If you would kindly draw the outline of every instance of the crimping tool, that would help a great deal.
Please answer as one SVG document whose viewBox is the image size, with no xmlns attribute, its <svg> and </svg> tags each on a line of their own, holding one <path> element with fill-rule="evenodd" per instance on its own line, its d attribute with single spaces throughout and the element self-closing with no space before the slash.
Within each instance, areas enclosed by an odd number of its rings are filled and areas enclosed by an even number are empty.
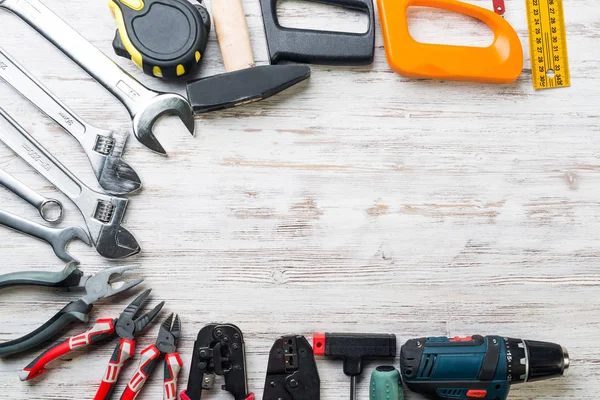
<svg viewBox="0 0 600 400">
<path fill-rule="evenodd" d="M 216 374 L 224 377 L 225 383 L 221 388 L 232 394 L 236 400 L 254 400 L 254 393 L 248 393 L 246 367 L 245 346 L 241 330 L 237 326 L 230 324 L 209 324 L 200 331 L 195 342 L 187 389 L 181 393 L 181 400 L 201 400 L 202 390 L 211 390 Z"/>
<path fill-rule="evenodd" d="M 264 389 L 263 400 L 320 400 L 320 380 L 312 347 L 304 336 L 284 336 L 276 340 L 270 352 Z"/>
</svg>

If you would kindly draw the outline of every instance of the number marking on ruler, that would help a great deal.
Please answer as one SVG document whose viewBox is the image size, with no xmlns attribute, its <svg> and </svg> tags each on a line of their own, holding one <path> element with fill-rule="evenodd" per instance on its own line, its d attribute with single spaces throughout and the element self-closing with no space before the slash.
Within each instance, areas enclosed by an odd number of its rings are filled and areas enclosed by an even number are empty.
<svg viewBox="0 0 600 400">
<path fill-rule="evenodd" d="M 529 31 L 533 85 L 535 89 L 544 89 L 570 86 L 570 73 L 568 63 L 567 43 L 562 0 L 526 0 Z"/>
</svg>

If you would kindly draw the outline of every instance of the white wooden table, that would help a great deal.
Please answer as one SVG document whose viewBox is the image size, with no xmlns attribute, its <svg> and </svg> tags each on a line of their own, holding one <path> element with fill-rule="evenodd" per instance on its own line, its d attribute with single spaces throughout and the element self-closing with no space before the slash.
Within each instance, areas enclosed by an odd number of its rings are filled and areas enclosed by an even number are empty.
<svg viewBox="0 0 600 400">
<path fill-rule="evenodd" d="M 246 336 L 250 387 L 261 398 L 269 349 L 277 336 L 288 333 L 311 334 L 318 331 L 394 332 L 400 344 L 409 338 L 430 335 L 496 334 L 559 342 L 570 350 L 573 364 L 565 378 L 513 388 L 510 399 L 596 399 L 600 390 L 600 293 L 600 114 L 600 82 L 599 9 L 595 0 L 565 0 L 573 88 L 541 92 L 532 90 L 524 2 L 509 0 L 507 16 L 524 43 L 525 71 L 516 84 L 504 86 L 405 79 L 393 73 L 386 63 L 379 25 L 375 64 L 367 67 L 314 67 L 311 80 L 267 101 L 197 118 L 197 138 L 190 137 L 175 118 L 163 119 L 155 132 L 170 154 L 167 159 L 151 153 L 131 137 L 124 157 L 142 177 L 144 190 L 132 198 L 125 222 L 143 245 L 142 255 L 122 263 L 139 265 L 147 287 L 154 288 L 154 301 L 166 300 L 166 309 L 182 315 L 184 335 L 179 348 L 186 365 L 179 378 L 185 388 L 195 335 L 207 322 L 230 322 L 240 325 Z M 92 124 L 116 130 L 130 130 L 128 114 L 118 101 L 18 18 L 2 10 L 0 45 L 45 83 L 59 97 Z M 114 347 L 111 343 L 91 352 L 79 352 L 55 363 L 45 377 L 31 384 L 18 382 L 18 371 L 36 356 L 36 352 L 0 361 L 0 397 L 8 399 L 91 399 Z M 74 172 L 90 184 L 94 177 L 77 143 L 5 84 L 0 82 L 0 104 Z M 22 288 L 3 291 L 0 300 L 0 342 L 31 332 L 77 294 Z M 151 87 L 183 92 L 183 85 L 169 86 L 142 74 L 130 63 L 113 55 L 111 47 L 115 24 L 104 1 L 46 0 L 47 5 L 127 70 Z M 2 273 L 24 270 L 60 270 L 63 266 L 46 244 L 0 228 Z M 420 39 L 465 43 L 485 43 L 485 27 L 460 16 L 421 11 L 414 14 L 414 35 Z M 356 14 L 325 7 L 283 2 L 283 20 L 296 26 L 360 29 L 367 23 Z M 67 209 L 64 226 L 83 223 L 73 205 L 4 146 L 0 144 L 0 166 L 42 193 L 62 199 Z M 345 399 L 350 386 L 338 362 L 319 361 L 323 399 Z M 258 0 L 244 1 L 257 62 L 264 65 L 267 55 Z M 69 248 L 89 273 L 109 265 L 90 248 L 76 242 Z M 5 190 L 0 190 L 1 208 L 38 221 L 35 210 Z M 124 296 L 97 303 L 91 318 L 116 317 L 131 297 Z M 223 71 L 213 31 L 201 73 L 204 77 Z M 151 379 L 140 399 L 161 399 L 161 373 Z M 365 369 L 359 397 L 366 400 L 369 374 L 377 362 Z M 155 340 L 158 324 L 139 340 L 139 350 Z M 137 364 L 137 358 L 125 368 L 119 392 Z M 209 399 L 229 399 L 225 392 L 215 391 Z M 479 5 L 491 7 L 490 0 L 476 0 Z M 81 324 L 70 331 L 71 335 L 85 329 Z"/>
</svg>

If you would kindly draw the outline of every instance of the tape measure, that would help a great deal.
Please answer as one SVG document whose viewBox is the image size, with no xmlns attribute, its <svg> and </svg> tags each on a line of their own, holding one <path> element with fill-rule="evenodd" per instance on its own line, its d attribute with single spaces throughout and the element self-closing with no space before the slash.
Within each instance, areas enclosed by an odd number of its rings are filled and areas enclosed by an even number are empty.
<svg viewBox="0 0 600 400">
<path fill-rule="evenodd" d="M 570 86 L 570 75 L 568 63 L 567 43 L 562 0 L 526 0 L 531 56 L 533 85 L 535 89 L 544 89 Z"/>
</svg>

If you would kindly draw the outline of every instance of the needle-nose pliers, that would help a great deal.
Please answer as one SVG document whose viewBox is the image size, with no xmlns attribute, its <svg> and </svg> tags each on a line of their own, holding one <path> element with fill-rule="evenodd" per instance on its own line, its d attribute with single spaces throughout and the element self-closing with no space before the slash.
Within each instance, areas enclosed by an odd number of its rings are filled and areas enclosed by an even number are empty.
<svg viewBox="0 0 600 400">
<path fill-rule="evenodd" d="M 61 272 L 56 273 L 48 272 L 19 272 L 0 276 L 0 288 L 25 285 L 58 287 L 74 289 L 85 289 L 85 295 L 78 300 L 69 303 L 49 320 L 34 331 L 20 338 L 0 344 L 0 356 L 19 353 L 41 344 L 57 335 L 69 324 L 75 322 L 87 322 L 94 303 L 100 299 L 109 297 L 125 291 L 141 283 L 144 279 L 137 279 L 129 282 L 121 281 L 114 282 L 113 278 L 127 271 L 139 268 L 135 266 L 123 266 L 106 268 L 93 275 L 86 275 L 78 268 L 76 263 L 71 263 Z"/>
<path fill-rule="evenodd" d="M 20 376 L 21 381 L 33 379 L 44 373 L 47 365 L 53 361 L 77 348 L 109 340 L 115 337 L 121 337 L 113 353 L 99 388 L 94 399 L 99 400 L 110 398 L 124 364 L 135 352 L 135 337 L 147 327 L 156 317 L 164 305 L 164 301 L 160 303 L 150 311 L 136 318 L 136 315 L 150 294 L 151 288 L 142 293 L 132 302 L 126 308 L 117 319 L 98 319 L 93 327 L 83 333 L 72 337 L 61 343 L 54 346 L 45 352 L 24 368 Z"/>
</svg>

